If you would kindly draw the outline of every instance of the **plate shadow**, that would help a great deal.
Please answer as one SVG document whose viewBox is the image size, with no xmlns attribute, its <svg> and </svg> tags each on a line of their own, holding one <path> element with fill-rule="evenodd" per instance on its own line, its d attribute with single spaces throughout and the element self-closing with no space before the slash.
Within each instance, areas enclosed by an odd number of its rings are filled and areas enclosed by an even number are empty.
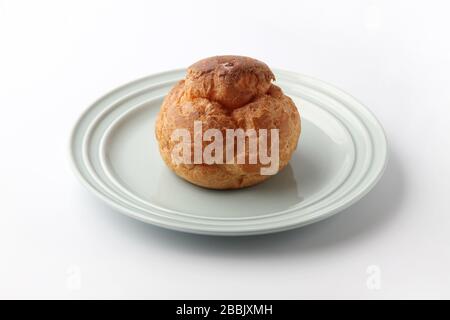
<svg viewBox="0 0 450 320">
<path fill-rule="evenodd" d="M 376 186 L 361 200 L 345 210 L 330 218 L 301 228 L 273 234 L 254 236 L 226 237 L 196 235 L 168 230 L 143 223 L 125 216 L 115 211 L 102 202 L 95 199 L 86 192 L 83 201 L 89 202 L 98 209 L 99 213 L 104 214 L 112 228 L 126 229 L 127 234 L 138 242 L 156 242 L 170 250 L 214 256 L 255 257 L 264 257 L 313 253 L 322 250 L 331 250 L 357 242 L 358 243 L 371 235 L 375 234 L 393 219 L 404 197 L 406 183 L 402 166 L 396 154 L 390 150 L 390 157 L 384 174 Z"/>
</svg>

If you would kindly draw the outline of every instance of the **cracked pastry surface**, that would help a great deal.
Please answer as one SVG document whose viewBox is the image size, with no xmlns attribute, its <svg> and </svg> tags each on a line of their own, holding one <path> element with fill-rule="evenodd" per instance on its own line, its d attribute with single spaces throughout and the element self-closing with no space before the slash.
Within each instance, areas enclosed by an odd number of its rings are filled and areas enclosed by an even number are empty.
<svg viewBox="0 0 450 320">
<path fill-rule="evenodd" d="M 248 164 L 248 140 L 245 149 L 246 164 L 204 164 L 176 164 L 171 157 L 172 150 L 179 141 L 171 141 L 171 135 L 175 129 L 186 128 L 194 138 L 194 121 L 201 121 L 203 132 L 211 128 L 220 129 L 225 137 L 225 129 L 258 129 L 279 129 L 279 170 L 283 169 L 288 163 L 297 146 L 301 128 L 300 117 L 297 108 L 291 99 L 283 94 L 282 90 L 271 82 L 276 78 L 267 65 L 255 59 L 239 56 L 217 56 L 200 60 L 188 68 L 185 79 L 178 82 L 171 90 L 164 100 L 157 118 L 155 132 L 159 145 L 160 153 L 167 166 L 179 176 L 190 182 L 199 186 L 214 189 L 236 189 L 251 186 L 270 178 L 270 175 L 260 175 L 260 169 L 267 166 L 260 163 Z M 204 149 L 210 142 L 203 142 Z M 269 143 L 267 152 L 271 152 Z M 194 142 L 192 138 L 192 151 Z"/>
</svg>

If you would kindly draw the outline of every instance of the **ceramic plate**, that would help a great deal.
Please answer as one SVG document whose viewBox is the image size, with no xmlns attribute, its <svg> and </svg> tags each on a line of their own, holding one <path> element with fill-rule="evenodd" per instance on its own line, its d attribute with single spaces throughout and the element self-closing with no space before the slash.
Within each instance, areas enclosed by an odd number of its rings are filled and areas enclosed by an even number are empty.
<svg viewBox="0 0 450 320">
<path fill-rule="evenodd" d="M 75 171 L 82 181 L 93 193 L 118 210 L 131 217 L 165 228 L 194 233 L 214 235 L 247 235 L 269 233 L 295 228 L 327 218 L 354 203 L 370 190 L 379 179 L 385 167 L 387 156 L 386 139 L 381 125 L 364 106 L 349 95 L 324 82 L 291 72 L 276 70 L 277 84 L 293 99 L 299 109 L 302 120 L 302 131 L 298 146 L 288 166 L 277 175 L 254 187 L 231 191 L 215 191 L 197 187 L 179 178 L 167 168 L 160 157 L 154 133 L 155 119 L 163 99 L 173 85 L 184 76 L 186 70 L 175 70 L 150 76 L 125 85 L 109 93 L 97 101 L 81 116 L 74 129 L 70 144 L 70 151 Z"/>
</svg>

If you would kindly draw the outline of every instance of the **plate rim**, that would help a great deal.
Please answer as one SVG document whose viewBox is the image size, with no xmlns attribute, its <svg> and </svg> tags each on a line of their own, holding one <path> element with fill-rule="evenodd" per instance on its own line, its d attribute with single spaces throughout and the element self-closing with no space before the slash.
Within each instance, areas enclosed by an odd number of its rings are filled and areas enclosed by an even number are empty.
<svg viewBox="0 0 450 320">
<path fill-rule="evenodd" d="M 78 118 L 70 133 L 69 148 L 69 157 L 72 170 L 83 185 L 94 194 L 106 203 L 126 215 L 144 222 L 168 229 L 190 233 L 226 236 L 233 236 L 263 234 L 278 232 L 292 229 L 308 225 L 327 218 L 347 208 L 362 198 L 378 183 L 386 169 L 389 157 L 389 146 L 385 130 L 378 119 L 373 112 L 357 99 L 348 93 L 325 81 L 309 76 L 294 72 L 276 68 L 271 69 L 277 74 L 283 74 L 309 80 L 322 88 L 330 89 L 348 98 L 352 99 L 354 103 L 367 112 L 378 132 L 381 133 L 381 144 L 374 145 L 374 150 L 378 150 L 382 147 L 383 153 L 382 164 L 377 173 L 367 185 L 362 188 L 359 187 L 358 193 L 349 199 L 347 195 L 344 195 L 343 200 L 348 199 L 342 204 L 340 204 L 327 212 L 309 220 L 288 225 L 276 228 L 269 228 L 240 231 L 216 231 L 209 229 L 189 228 L 184 221 L 174 225 L 156 221 L 150 217 L 143 217 L 141 213 L 136 212 L 117 203 L 104 194 L 88 181 L 83 175 L 77 163 L 76 156 L 73 148 L 78 128 L 87 114 L 102 101 L 115 93 L 151 78 L 156 78 L 173 73 L 185 72 L 186 68 L 178 68 L 148 75 L 126 83 L 119 86 L 107 92 L 92 103 L 81 114 Z M 362 177 L 361 182 L 367 181 Z M 329 93 L 329 89 L 324 91 Z M 367 124 L 361 120 L 365 126 Z"/>
</svg>

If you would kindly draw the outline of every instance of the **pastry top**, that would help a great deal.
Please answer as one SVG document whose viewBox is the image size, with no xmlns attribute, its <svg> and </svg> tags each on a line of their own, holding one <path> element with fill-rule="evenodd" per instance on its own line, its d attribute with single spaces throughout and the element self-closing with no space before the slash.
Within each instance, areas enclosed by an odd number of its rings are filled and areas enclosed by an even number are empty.
<svg viewBox="0 0 450 320">
<path fill-rule="evenodd" d="M 195 63 L 188 68 L 185 84 L 185 93 L 187 97 L 191 99 L 200 98 L 205 98 L 211 101 L 215 101 L 229 109 L 235 109 L 243 106 L 258 96 L 267 92 L 271 86 L 271 82 L 275 77 L 272 72 L 266 64 L 260 61 L 248 57 L 227 55 L 225 56 L 217 56 L 204 59 Z"/>
</svg>

